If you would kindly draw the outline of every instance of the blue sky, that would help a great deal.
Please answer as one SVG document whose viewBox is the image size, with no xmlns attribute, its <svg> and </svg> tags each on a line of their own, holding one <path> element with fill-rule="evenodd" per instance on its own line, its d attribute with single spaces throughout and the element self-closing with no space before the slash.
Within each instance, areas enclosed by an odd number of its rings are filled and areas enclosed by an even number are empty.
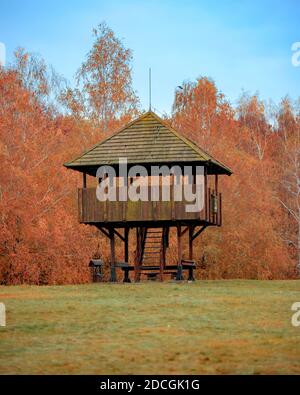
<svg viewBox="0 0 300 395">
<path fill-rule="evenodd" d="M 43 0 L 0 0 L 0 42 L 5 43 L 7 54 L 7 62 L 11 61 L 13 52 L 18 45 L 30 51 L 40 53 L 57 71 L 71 81 L 74 75 L 92 44 L 92 28 L 104 20 L 133 52 L 133 80 L 143 108 L 148 108 L 148 68 L 152 67 L 152 105 L 161 112 L 170 112 L 174 95 L 174 89 L 185 80 L 194 80 L 200 76 L 208 76 L 214 79 L 218 87 L 234 105 L 243 90 L 253 93 L 258 91 L 262 99 L 277 102 L 288 93 L 293 98 L 300 96 L 300 67 L 294 67 L 291 62 L 291 45 L 300 40 L 300 1 L 245 1 L 197 0 L 174 1 L 92 0 Z"/>
</svg>

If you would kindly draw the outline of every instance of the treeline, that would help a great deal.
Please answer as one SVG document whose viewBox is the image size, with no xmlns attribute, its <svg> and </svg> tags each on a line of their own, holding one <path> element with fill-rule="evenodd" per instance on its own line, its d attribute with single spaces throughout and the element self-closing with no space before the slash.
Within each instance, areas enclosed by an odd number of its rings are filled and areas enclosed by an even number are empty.
<svg viewBox="0 0 300 395">
<path fill-rule="evenodd" d="M 203 234 L 203 239 L 196 245 L 201 275 L 207 277 L 268 279 L 291 278 L 299 276 L 299 263 L 300 187 L 300 116 L 299 107 L 286 96 L 278 106 L 264 104 L 257 95 L 242 94 L 237 107 L 233 108 L 218 90 L 213 82 L 206 78 L 200 78 L 194 83 L 185 83 L 182 90 L 175 93 L 172 119 L 175 126 L 209 152 L 231 167 L 234 173 L 230 178 L 222 176 L 222 189 L 224 205 L 224 225 L 219 231 L 209 230 Z"/>
<path fill-rule="evenodd" d="M 107 25 L 101 24 L 94 32 L 94 44 L 77 73 L 75 83 L 71 86 L 39 57 L 17 49 L 14 64 L 0 70 L 0 279 L 0 284 L 58 284 L 88 282 L 90 278 L 87 265 L 91 256 L 101 256 L 108 262 L 108 243 L 94 228 L 78 224 L 76 190 L 81 180 L 80 175 L 65 169 L 62 164 L 105 137 L 140 113 L 139 100 L 132 87 L 131 68 L 132 54 Z M 260 278 L 264 279 L 295 278 L 299 273 L 300 180 L 299 161 L 299 149 L 300 114 L 298 105 L 286 97 L 277 105 L 267 106 L 255 95 L 242 94 L 238 106 L 234 109 L 210 79 L 203 77 L 194 82 L 185 82 L 175 93 L 172 115 L 168 120 L 176 128 L 233 169 L 233 177 L 222 177 L 221 185 L 224 196 L 224 227 L 217 229 L 207 230 L 196 244 L 195 251 L 198 267 L 197 278 Z M 174 249 L 170 249 L 169 259 L 176 259 Z M 131 257 L 135 247 L 131 242 Z"/>
</svg>

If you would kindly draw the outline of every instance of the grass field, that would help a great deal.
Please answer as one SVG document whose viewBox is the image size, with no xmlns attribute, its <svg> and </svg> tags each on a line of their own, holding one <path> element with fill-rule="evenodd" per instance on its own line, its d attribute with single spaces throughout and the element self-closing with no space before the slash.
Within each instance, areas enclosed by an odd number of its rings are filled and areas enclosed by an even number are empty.
<svg viewBox="0 0 300 395">
<path fill-rule="evenodd" d="M 181 283 L 101 284 L 41 287 L 32 286 L 12 287 L 0 287 L 0 302 L 5 302 L 7 313 L 7 327 L 0 327 L 0 373 L 5 374 L 88 374 L 224 374 L 235 373 L 253 374 L 300 373 L 300 327 L 291 326 L 291 304 L 300 300 L 300 281 L 199 281 L 193 284 Z"/>
</svg>

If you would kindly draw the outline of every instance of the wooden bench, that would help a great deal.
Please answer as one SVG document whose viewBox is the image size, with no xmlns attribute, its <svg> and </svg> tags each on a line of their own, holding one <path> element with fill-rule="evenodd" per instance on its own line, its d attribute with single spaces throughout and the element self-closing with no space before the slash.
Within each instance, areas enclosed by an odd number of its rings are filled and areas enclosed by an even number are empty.
<svg viewBox="0 0 300 395">
<path fill-rule="evenodd" d="M 194 261 L 188 260 L 182 260 L 181 265 L 169 265 L 165 266 L 164 273 L 167 274 L 172 274 L 172 272 L 176 274 L 175 278 L 178 281 L 184 280 L 182 272 L 186 270 L 187 272 L 188 270 L 188 281 L 195 281 L 194 274 L 193 276 L 193 272 L 196 268 L 196 265 Z"/>
<path fill-rule="evenodd" d="M 194 261 L 190 260 L 182 260 L 182 262 L 180 266 L 176 265 L 166 265 L 164 268 L 164 274 L 174 274 L 174 277 L 179 281 L 183 280 L 182 270 L 183 271 L 188 271 L 188 281 L 195 281 L 194 274 L 193 276 L 193 272 L 196 268 L 196 265 Z M 152 272 L 148 273 L 145 273 L 149 279 L 155 277 L 160 274 L 159 271 L 157 273 L 153 273 L 153 271 L 154 270 L 159 270 L 159 266 L 140 266 L 139 269 L 145 271 L 152 271 Z"/>
<path fill-rule="evenodd" d="M 123 281 L 125 283 L 131 283 L 131 281 L 129 277 L 129 271 L 133 271 L 134 270 L 134 266 L 130 266 L 127 262 L 118 262 L 115 264 L 115 268 L 119 268 L 124 272 L 124 276 Z"/>
<path fill-rule="evenodd" d="M 191 260 L 189 260 L 183 259 L 181 262 L 183 270 L 184 269 L 189 271 L 189 274 L 188 281 L 195 281 L 194 275 L 193 274 L 193 270 L 197 269 L 196 268 L 196 264 L 195 261 Z"/>
<path fill-rule="evenodd" d="M 194 277 L 193 272 L 196 268 L 195 262 L 191 260 L 182 260 L 181 265 L 166 265 L 164 268 L 164 274 L 174 274 L 175 279 L 179 281 L 184 280 L 182 273 L 182 271 L 188 270 L 188 281 L 195 281 Z M 129 277 L 129 272 L 134 270 L 134 266 L 129 265 L 127 262 L 118 262 L 115 264 L 115 268 L 120 268 L 124 273 L 123 283 L 130 283 L 131 281 Z M 144 273 L 149 279 L 153 279 L 161 273 L 159 272 L 160 266 L 140 266 L 139 269 L 143 271 L 149 271 L 149 273 Z M 157 270 L 157 273 L 152 271 Z"/>
</svg>

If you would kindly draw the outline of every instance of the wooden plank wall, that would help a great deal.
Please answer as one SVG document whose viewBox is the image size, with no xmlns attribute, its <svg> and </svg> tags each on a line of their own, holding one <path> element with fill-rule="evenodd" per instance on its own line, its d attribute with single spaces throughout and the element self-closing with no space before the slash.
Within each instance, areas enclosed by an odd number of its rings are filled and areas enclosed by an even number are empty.
<svg viewBox="0 0 300 395">
<path fill-rule="evenodd" d="M 202 211 L 193 213 L 186 212 L 185 207 L 190 202 L 184 201 L 176 202 L 172 200 L 170 201 L 149 201 L 145 202 L 141 201 L 134 202 L 129 200 L 124 202 L 118 201 L 114 202 L 110 201 L 100 202 L 96 197 L 96 188 L 80 188 L 78 191 L 78 208 L 79 222 L 86 223 L 124 222 L 139 221 L 144 221 L 197 220 L 201 220 L 209 222 L 216 225 L 221 225 L 221 194 L 218 194 L 218 210 L 217 214 L 212 214 L 211 194 L 216 193 L 212 190 L 208 189 L 205 201 L 206 205 Z"/>
</svg>

